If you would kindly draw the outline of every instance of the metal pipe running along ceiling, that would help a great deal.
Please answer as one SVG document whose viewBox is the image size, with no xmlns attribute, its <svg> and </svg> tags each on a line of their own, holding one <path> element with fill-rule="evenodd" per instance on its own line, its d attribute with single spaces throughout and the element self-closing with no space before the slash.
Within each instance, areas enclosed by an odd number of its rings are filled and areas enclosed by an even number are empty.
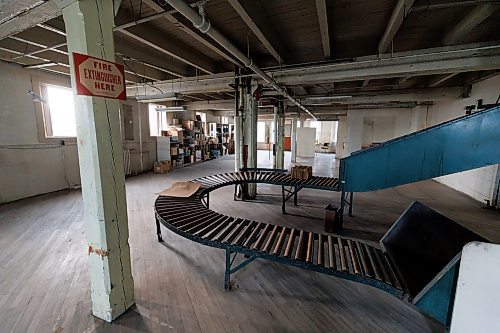
<svg viewBox="0 0 500 333">
<path fill-rule="evenodd" d="M 288 99 L 300 109 L 306 112 L 315 119 L 317 118 L 305 107 L 297 100 L 289 94 L 284 88 L 279 85 L 266 73 L 261 69 L 249 58 L 243 53 L 223 35 L 218 31 L 212 27 L 209 21 L 205 16 L 203 12 L 203 7 L 200 7 L 201 14 L 192 9 L 189 4 L 182 0 L 167 0 L 166 2 L 193 23 L 194 27 L 195 27 L 212 38 L 247 67 L 252 70 L 268 84 L 283 96 Z"/>
</svg>

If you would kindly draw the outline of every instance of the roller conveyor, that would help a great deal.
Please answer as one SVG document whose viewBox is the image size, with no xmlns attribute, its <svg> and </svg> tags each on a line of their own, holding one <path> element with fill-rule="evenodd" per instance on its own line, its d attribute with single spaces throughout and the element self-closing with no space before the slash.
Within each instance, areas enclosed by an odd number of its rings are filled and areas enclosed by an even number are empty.
<svg viewBox="0 0 500 333">
<path fill-rule="evenodd" d="M 228 291 L 231 287 L 230 276 L 256 259 L 264 259 L 330 275 L 375 287 L 413 304 L 445 325 L 449 323 L 460 252 L 463 246 L 470 241 L 488 241 L 469 230 L 417 202 L 413 203 L 395 223 L 378 244 L 331 234 L 317 233 L 294 228 L 227 216 L 210 210 L 208 206 L 209 193 L 218 188 L 229 185 L 247 183 L 264 183 L 294 187 L 311 188 L 334 191 L 338 190 L 339 179 L 323 177 L 313 177 L 307 180 L 296 181 L 285 173 L 261 170 L 229 173 L 196 179 L 203 186 L 189 198 L 159 196 L 155 203 L 155 211 L 158 241 L 162 241 L 160 223 L 181 236 L 208 246 L 224 249 L 226 266 L 223 286 Z M 244 254 L 246 258 L 233 268 L 233 264 L 237 254 Z"/>
<path fill-rule="evenodd" d="M 161 196 L 156 199 L 155 208 L 158 227 L 157 231 L 159 240 L 162 241 L 159 223 L 178 234 L 206 245 L 225 249 L 229 254 L 242 253 L 248 257 L 244 263 L 259 258 L 275 261 L 352 280 L 376 287 L 400 297 L 405 293 L 395 275 L 377 273 L 383 271 L 392 270 L 390 262 L 379 248 L 362 241 L 312 232 L 276 225 L 226 216 L 208 209 L 208 196 L 211 191 L 224 186 L 246 183 L 261 183 L 286 186 L 296 186 L 333 191 L 338 191 L 338 179 L 325 177 L 312 177 L 307 180 L 292 179 L 289 174 L 271 171 L 244 171 L 203 177 L 194 180 L 203 185 L 195 194 L 188 198 L 169 197 Z M 229 265 L 226 269 L 224 288 L 230 289 L 230 274 L 237 272 Z M 369 257 L 376 257 L 377 261 Z"/>
<path fill-rule="evenodd" d="M 339 191 L 339 182 L 337 178 L 312 176 L 308 180 L 292 179 L 290 175 L 282 172 L 268 171 L 243 171 L 239 172 L 235 172 L 203 177 L 193 180 L 201 183 L 203 187 L 212 190 L 221 187 L 231 185 L 235 185 L 247 183 L 258 183 L 288 186 L 299 186 L 303 188 L 319 189 L 331 191 Z"/>
<path fill-rule="evenodd" d="M 392 270 L 390 260 L 382 253 L 380 249 L 362 241 L 312 232 L 260 222 L 234 218 L 218 214 L 205 207 L 193 214 L 182 213 L 177 215 L 173 212 L 196 200 L 200 197 L 186 198 L 176 198 L 159 196 L 156 202 L 156 206 L 167 207 L 171 204 L 171 210 L 160 210 L 156 212 L 157 220 L 169 229 L 182 236 L 207 245 L 219 248 L 223 248 L 231 252 L 243 253 L 251 257 L 267 259 L 279 259 L 291 265 L 342 277 L 364 283 L 388 291 L 395 295 L 403 295 L 399 281 L 389 274 L 381 275 L 374 272 Z M 377 262 L 369 258 L 366 249 L 374 256 L 378 257 Z M 225 285 L 226 289 L 230 288 L 229 279 Z"/>
</svg>

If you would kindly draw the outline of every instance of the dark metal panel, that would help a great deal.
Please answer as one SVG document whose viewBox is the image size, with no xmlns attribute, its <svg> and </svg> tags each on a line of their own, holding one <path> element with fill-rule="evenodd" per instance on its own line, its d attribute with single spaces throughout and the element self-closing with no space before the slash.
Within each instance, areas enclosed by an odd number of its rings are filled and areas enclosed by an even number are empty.
<svg viewBox="0 0 500 333">
<path fill-rule="evenodd" d="M 380 242 L 383 249 L 389 256 L 396 270 L 396 274 L 401 278 L 410 297 L 415 297 L 456 255 L 460 253 L 464 245 L 472 241 L 487 241 L 487 240 L 453 221 L 418 202 L 414 202 L 401 216 L 390 229 Z"/>
</svg>

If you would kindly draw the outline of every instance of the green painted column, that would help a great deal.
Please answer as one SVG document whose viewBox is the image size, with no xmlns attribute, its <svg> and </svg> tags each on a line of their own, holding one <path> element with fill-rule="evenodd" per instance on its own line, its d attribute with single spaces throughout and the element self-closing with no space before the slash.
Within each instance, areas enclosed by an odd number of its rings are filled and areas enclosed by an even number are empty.
<svg viewBox="0 0 500 333">
<path fill-rule="evenodd" d="M 247 150 L 247 168 L 257 168 L 257 117 L 258 103 L 255 98 L 254 94 L 258 87 L 257 81 L 252 79 L 247 82 L 247 86 L 244 87 L 245 93 L 243 97 L 244 121 L 244 144 Z M 256 184 L 249 184 L 247 196 L 248 199 L 254 199 L 256 195 Z"/>
<path fill-rule="evenodd" d="M 274 126 L 273 139 L 273 168 L 278 168 L 277 165 L 278 163 L 277 158 L 277 154 L 278 134 L 278 106 L 274 106 L 273 109 L 273 122 Z"/>
<path fill-rule="evenodd" d="M 299 115 L 295 114 L 291 116 L 292 118 L 291 138 L 291 161 L 292 163 L 296 163 L 297 143 L 297 126 L 298 116 Z"/>
<path fill-rule="evenodd" d="M 131 271 L 130 250 L 128 242 L 128 227 L 124 172 L 119 119 L 119 101 L 101 97 L 75 96 L 75 104 L 78 150 L 84 208 L 84 220 L 88 249 L 81 250 L 87 252 L 91 291 L 92 311 L 94 315 L 109 322 L 125 312 L 134 302 L 134 285 Z M 76 83 L 72 53 L 76 52 L 111 61 L 115 61 L 113 34 L 112 30 L 114 22 L 113 1 L 103 0 L 81 0 L 68 3 L 62 10 L 66 28 L 73 90 L 76 94 Z"/>
<path fill-rule="evenodd" d="M 284 138 L 285 132 L 284 134 L 285 128 L 285 108 L 286 106 L 284 102 L 280 102 L 279 105 L 276 126 L 277 124 L 276 131 L 277 135 L 276 148 L 277 146 L 276 153 L 276 168 L 283 169 L 284 167 Z"/>
</svg>

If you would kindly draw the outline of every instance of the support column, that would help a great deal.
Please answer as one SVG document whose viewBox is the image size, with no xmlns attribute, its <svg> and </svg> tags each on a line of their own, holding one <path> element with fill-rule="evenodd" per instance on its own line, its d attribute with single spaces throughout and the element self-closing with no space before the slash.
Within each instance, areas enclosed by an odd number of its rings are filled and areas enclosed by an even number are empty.
<svg viewBox="0 0 500 333">
<path fill-rule="evenodd" d="M 241 90 L 240 82 L 238 77 L 236 77 L 235 82 L 235 106 L 234 129 L 235 133 L 234 137 L 235 143 L 235 171 L 239 171 L 242 166 L 243 162 L 243 144 L 242 121 L 242 110 L 241 106 L 243 98 L 241 94 L 242 88 Z M 235 76 L 239 75 L 239 70 L 237 67 L 235 70 Z"/>
<path fill-rule="evenodd" d="M 277 163 L 278 165 L 277 158 L 277 153 L 278 133 L 278 106 L 274 106 L 273 109 L 273 115 L 274 113 L 273 122 L 274 126 L 273 139 L 273 168 L 278 168 Z"/>
<path fill-rule="evenodd" d="M 242 146 L 243 137 L 241 132 L 242 128 L 242 116 L 238 115 L 234 117 L 235 127 L 235 171 L 239 171 L 239 170 L 242 166 L 242 162 L 241 164 L 242 159 L 243 145 Z"/>
<path fill-rule="evenodd" d="M 299 123 L 298 127 L 303 127 L 305 126 L 306 116 L 302 114 L 302 115 L 299 116 Z"/>
<path fill-rule="evenodd" d="M 280 101 L 279 105 L 277 121 L 277 126 L 276 131 L 277 135 L 276 164 L 276 168 L 283 169 L 284 167 L 284 143 L 285 111 L 285 105 L 283 101 Z"/>
<path fill-rule="evenodd" d="M 257 81 L 252 79 L 247 81 L 247 85 L 245 87 L 245 92 L 243 101 L 244 115 L 244 144 L 246 148 L 246 167 L 251 168 L 257 168 L 257 111 L 258 103 L 254 95 L 258 87 Z M 248 189 L 247 198 L 250 199 L 254 199 L 256 195 L 256 184 L 249 184 L 247 188 Z"/>
<path fill-rule="evenodd" d="M 133 278 L 131 273 L 130 252 L 128 241 L 128 230 L 124 172 L 121 142 L 119 115 L 119 101 L 100 97 L 75 96 L 75 104 L 78 150 L 84 208 L 84 220 L 88 245 L 88 261 L 90 276 L 92 311 L 94 315 L 109 322 L 118 317 L 134 304 Z M 76 52 L 111 61 L 115 60 L 114 54 L 113 27 L 114 22 L 113 1 L 101 0 L 92 1 L 80 0 L 71 3 L 62 9 L 67 35 L 72 87 L 76 95 L 76 83 L 72 53 Z"/>
<path fill-rule="evenodd" d="M 298 115 L 294 114 L 293 116 L 292 114 L 292 119 L 291 138 L 291 161 L 292 163 L 296 163 L 297 143 L 297 127 Z"/>
</svg>

